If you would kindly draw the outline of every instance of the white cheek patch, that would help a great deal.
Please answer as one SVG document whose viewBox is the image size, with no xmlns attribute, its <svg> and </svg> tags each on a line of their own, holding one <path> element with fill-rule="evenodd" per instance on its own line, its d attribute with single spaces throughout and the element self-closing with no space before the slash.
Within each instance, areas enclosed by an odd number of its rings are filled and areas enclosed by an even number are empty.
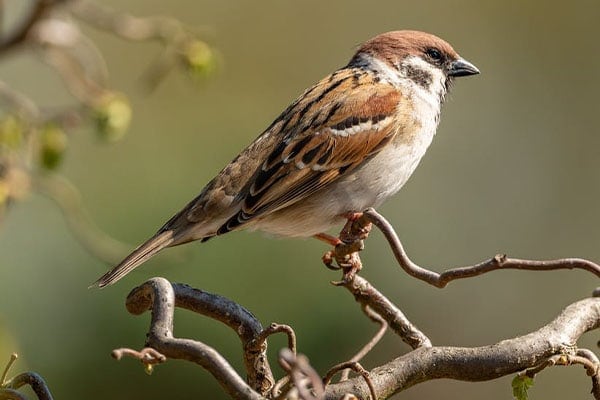
<svg viewBox="0 0 600 400">
<path fill-rule="evenodd" d="M 410 77 L 406 72 L 410 70 L 415 71 L 422 71 L 423 74 L 427 74 L 431 78 L 428 87 L 421 87 L 421 90 L 429 93 L 433 93 L 439 96 L 440 93 L 445 95 L 446 88 L 445 84 L 446 78 L 445 74 L 440 68 L 433 65 L 417 56 L 409 56 L 404 59 L 399 67 L 399 72 L 405 79 Z"/>
</svg>

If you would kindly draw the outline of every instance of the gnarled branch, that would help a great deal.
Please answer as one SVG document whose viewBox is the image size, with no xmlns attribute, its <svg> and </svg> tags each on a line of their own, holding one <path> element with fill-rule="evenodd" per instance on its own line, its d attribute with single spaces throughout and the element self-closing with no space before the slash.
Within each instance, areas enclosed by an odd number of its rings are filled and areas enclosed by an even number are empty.
<svg viewBox="0 0 600 400">
<path fill-rule="evenodd" d="M 462 279 L 477 276 L 492 271 L 503 269 L 513 269 L 543 271 L 563 269 L 583 269 L 600 277 L 600 265 L 584 259 L 574 258 L 541 261 L 510 258 L 505 255 L 497 255 L 490 259 L 474 265 L 450 269 L 440 274 L 419 266 L 409 258 L 391 224 L 380 214 L 371 208 L 364 211 L 364 218 L 378 227 L 383 233 L 390 245 L 396 259 L 400 265 L 409 275 L 439 288 L 443 288 L 450 282 L 457 279 Z"/>
</svg>

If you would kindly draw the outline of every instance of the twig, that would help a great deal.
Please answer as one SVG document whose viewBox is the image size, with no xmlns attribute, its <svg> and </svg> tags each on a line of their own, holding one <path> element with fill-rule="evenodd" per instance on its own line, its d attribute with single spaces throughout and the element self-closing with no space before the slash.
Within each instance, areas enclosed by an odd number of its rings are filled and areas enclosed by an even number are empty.
<svg viewBox="0 0 600 400">
<path fill-rule="evenodd" d="M 587 349 L 579 349 L 573 354 L 569 354 L 568 352 L 551 356 L 539 363 L 538 365 L 520 372 L 518 375 L 524 375 L 532 378 L 547 367 L 551 367 L 556 365 L 567 366 L 578 364 L 582 365 L 586 370 L 587 375 L 592 378 L 592 388 L 591 392 L 595 399 L 600 399 L 600 391 L 598 386 L 599 382 L 598 375 L 600 365 L 598 361 L 598 358 L 594 353 Z"/>
<path fill-rule="evenodd" d="M 320 377 L 310 365 L 306 356 L 299 354 L 297 355 L 291 352 L 291 350 L 285 348 L 280 351 L 279 358 L 280 365 L 288 372 L 295 387 L 298 391 L 300 398 L 304 400 L 319 400 L 323 399 L 324 393 L 324 386 Z M 309 387 L 311 387 L 314 393 L 309 392 Z"/>
<path fill-rule="evenodd" d="M 17 359 L 18 358 L 18 354 L 16 353 L 12 353 L 9 359 L 1 376 L 0 377 L 0 387 L 2 387 L 5 385 L 7 376 L 9 371 L 11 367 Z"/>
<path fill-rule="evenodd" d="M 378 314 L 374 312 L 371 308 L 365 305 L 362 305 L 361 309 L 372 321 L 378 323 L 380 326 L 378 330 L 371 340 L 356 354 L 348 361 L 351 362 L 358 362 L 368 354 L 376 345 L 383 337 L 387 330 L 388 326 L 387 322 Z M 346 369 L 341 372 L 340 381 L 348 380 L 350 369 Z"/>
<path fill-rule="evenodd" d="M 451 280 L 462 279 L 477 276 L 492 271 L 503 269 L 512 269 L 545 271 L 561 269 L 583 269 L 600 277 L 600 265 L 584 259 L 571 258 L 543 261 L 509 258 L 505 255 L 499 255 L 475 265 L 450 269 L 440 274 L 421 267 L 410 260 L 391 224 L 381 215 L 371 208 L 363 212 L 365 216 L 382 231 L 390 245 L 397 261 L 408 274 L 416 278 L 439 288 L 444 288 Z"/>
<path fill-rule="evenodd" d="M 352 370 L 361 376 L 365 381 L 369 388 L 370 392 L 371 400 L 376 400 L 377 398 L 375 388 L 367 370 L 364 369 L 360 363 L 353 361 L 348 361 L 336 365 L 329 370 L 323 380 L 324 385 L 327 386 L 330 382 L 334 375 L 340 371 L 348 370 Z"/>
<path fill-rule="evenodd" d="M 28 15 L 24 19 L 20 25 L 15 30 L 15 31 L 0 40 L 0 57 L 5 56 L 12 50 L 18 47 L 25 42 L 31 30 L 35 25 L 38 22 L 51 10 L 51 8 L 65 1 L 66 0 L 35 0 Z"/>
<path fill-rule="evenodd" d="M 111 356 L 117 360 L 119 360 L 124 356 L 129 356 L 136 359 L 140 360 L 143 364 L 157 364 L 162 363 L 166 361 L 166 357 L 162 354 L 152 348 L 147 347 L 139 351 L 127 348 L 121 348 L 112 350 Z"/>
<path fill-rule="evenodd" d="M 431 340 L 408 320 L 401 310 L 396 307 L 393 303 L 382 294 L 365 279 L 357 275 L 351 280 L 345 280 L 338 283 L 337 286 L 342 286 L 349 290 L 360 304 L 364 306 L 368 306 L 388 323 L 390 328 L 406 343 L 414 349 L 421 347 L 432 347 Z"/>
<path fill-rule="evenodd" d="M 294 330 L 290 326 L 282 324 L 272 323 L 269 327 L 265 328 L 255 339 L 248 343 L 248 348 L 260 348 L 269 336 L 276 333 L 285 333 L 288 338 L 288 347 L 295 355 L 297 351 L 297 344 L 296 336 Z"/>
<path fill-rule="evenodd" d="M 34 186 L 37 191 L 54 201 L 59 207 L 64 216 L 65 220 L 73 235 L 86 250 L 95 257 L 99 259 L 112 264 L 123 258 L 123 256 L 129 252 L 129 246 L 115 239 L 103 231 L 97 226 L 89 215 L 84 207 L 79 190 L 70 182 L 65 178 L 58 175 L 36 175 L 34 178 Z"/>
<path fill-rule="evenodd" d="M 0 400 L 28 400 L 26 396 L 13 389 L 0 389 Z"/>
</svg>

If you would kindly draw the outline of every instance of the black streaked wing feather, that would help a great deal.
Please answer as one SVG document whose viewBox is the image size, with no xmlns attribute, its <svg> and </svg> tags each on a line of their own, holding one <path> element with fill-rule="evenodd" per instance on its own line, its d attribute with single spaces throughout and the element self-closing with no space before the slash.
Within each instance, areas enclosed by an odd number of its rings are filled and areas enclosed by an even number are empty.
<svg viewBox="0 0 600 400">
<path fill-rule="evenodd" d="M 289 206 L 310 195 L 352 170 L 381 149 L 396 133 L 394 121 L 396 110 L 401 96 L 397 89 L 386 83 L 376 81 L 373 75 L 362 73 L 361 78 L 364 82 L 355 89 L 355 75 L 350 69 L 347 73 L 338 74 L 333 81 L 325 80 L 319 83 L 322 89 L 310 91 L 311 96 L 295 103 L 295 107 L 286 111 L 292 123 L 282 123 L 283 129 L 278 132 L 281 142 L 265 159 L 238 197 L 242 201 L 241 210 L 219 229 L 219 234 L 227 232 L 255 217 Z"/>
</svg>

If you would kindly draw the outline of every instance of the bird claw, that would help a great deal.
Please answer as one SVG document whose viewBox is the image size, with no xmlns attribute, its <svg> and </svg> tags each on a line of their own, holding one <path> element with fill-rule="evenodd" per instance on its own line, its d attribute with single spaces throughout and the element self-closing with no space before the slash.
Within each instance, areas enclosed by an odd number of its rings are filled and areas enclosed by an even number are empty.
<svg viewBox="0 0 600 400">
<path fill-rule="evenodd" d="M 357 241 L 361 241 L 367 238 L 372 228 L 372 223 L 366 218 L 362 212 L 360 213 L 349 213 L 345 215 L 347 221 L 340 233 L 339 239 L 343 242 L 349 244 Z"/>
<path fill-rule="evenodd" d="M 333 264 L 335 258 L 334 251 L 330 250 L 331 251 L 327 251 L 322 257 L 322 260 L 324 264 L 328 269 L 334 270 L 338 270 L 341 268 L 340 267 Z"/>
<path fill-rule="evenodd" d="M 352 212 L 344 215 L 347 221 L 340 233 L 339 238 L 325 234 L 321 234 L 315 235 L 315 237 L 332 245 L 333 249 L 328 251 L 323 255 L 322 260 L 326 267 L 332 270 L 343 270 L 342 280 L 331 283 L 335 285 L 342 285 L 353 280 L 356 275 L 362 268 L 362 263 L 358 253 L 364 249 L 364 241 L 368 236 L 372 227 L 372 223 L 361 213 Z"/>
</svg>

